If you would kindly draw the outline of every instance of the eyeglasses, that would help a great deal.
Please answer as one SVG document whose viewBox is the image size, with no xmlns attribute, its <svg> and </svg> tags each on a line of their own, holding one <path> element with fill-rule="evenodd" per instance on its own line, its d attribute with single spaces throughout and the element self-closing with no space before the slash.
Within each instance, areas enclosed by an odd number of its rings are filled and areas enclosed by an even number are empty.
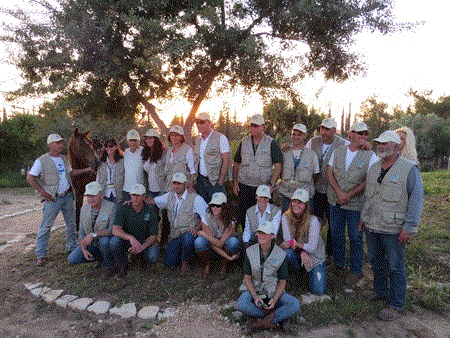
<svg viewBox="0 0 450 338">
<path fill-rule="evenodd" d="M 250 123 L 250 127 L 256 128 L 260 126 L 259 125 L 252 123 Z"/>
<path fill-rule="evenodd" d="M 210 206 L 213 207 L 220 208 L 223 206 L 221 205 L 211 204 Z"/>
<path fill-rule="evenodd" d="M 206 120 L 196 120 L 195 122 L 198 126 L 199 124 L 202 125 L 204 124 L 208 121 Z"/>
</svg>

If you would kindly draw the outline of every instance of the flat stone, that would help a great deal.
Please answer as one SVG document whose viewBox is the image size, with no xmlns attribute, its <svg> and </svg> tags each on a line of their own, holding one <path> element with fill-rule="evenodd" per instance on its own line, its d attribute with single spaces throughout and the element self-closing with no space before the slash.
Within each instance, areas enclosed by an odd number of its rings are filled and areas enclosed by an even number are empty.
<svg viewBox="0 0 450 338">
<path fill-rule="evenodd" d="M 345 291 L 343 292 L 347 293 L 351 293 L 355 290 L 348 288 L 347 288 L 343 290 Z"/>
<path fill-rule="evenodd" d="M 302 301 L 301 299 L 301 304 L 304 305 L 308 305 L 314 302 L 318 301 L 317 296 L 309 292 L 309 293 L 301 295 Z"/>
<path fill-rule="evenodd" d="M 74 310 L 78 310 L 82 311 L 86 309 L 93 301 L 93 299 L 91 298 L 78 298 L 73 301 L 68 303 L 67 306 L 72 309 Z"/>
<path fill-rule="evenodd" d="M 178 313 L 178 309 L 174 308 L 166 308 L 166 309 L 159 313 L 158 315 L 158 319 L 165 319 L 173 317 L 177 315 Z"/>
<path fill-rule="evenodd" d="M 61 306 L 59 307 L 67 308 L 67 305 L 68 303 L 73 301 L 78 298 L 76 295 L 65 295 L 55 300 L 56 305 Z"/>
<path fill-rule="evenodd" d="M 42 285 L 42 283 L 40 282 L 36 283 L 24 283 L 25 288 L 29 290 L 30 292 L 33 289 L 38 287 Z"/>
<path fill-rule="evenodd" d="M 44 293 L 45 293 L 51 290 L 50 288 L 46 287 L 39 287 L 35 288 L 30 290 L 30 291 L 33 295 L 37 297 Z"/>
<path fill-rule="evenodd" d="M 332 299 L 329 295 L 323 294 L 325 295 L 322 295 L 318 297 L 321 303 L 322 302 L 327 301 L 331 301 Z"/>
<path fill-rule="evenodd" d="M 48 303 L 54 302 L 64 291 L 63 289 L 58 289 L 60 290 L 51 290 L 45 293 L 46 294 L 41 294 L 41 297 Z"/>
<path fill-rule="evenodd" d="M 128 303 L 126 304 L 121 305 L 123 306 L 117 307 L 112 308 L 108 311 L 112 314 L 118 315 L 122 318 L 130 318 L 136 316 L 137 311 L 135 303 Z"/>
<path fill-rule="evenodd" d="M 87 307 L 87 311 L 92 312 L 93 312 L 98 315 L 107 313 L 111 305 L 110 302 L 106 301 L 98 301 Z"/>
<path fill-rule="evenodd" d="M 148 319 L 152 320 L 155 319 L 158 314 L 159 310 L 160 312 L 160 307 L 156 306 L 145 306 L 147 307 L 143 307 L 138 313 L 137 316 L 142 319 Z"/>
</svg>

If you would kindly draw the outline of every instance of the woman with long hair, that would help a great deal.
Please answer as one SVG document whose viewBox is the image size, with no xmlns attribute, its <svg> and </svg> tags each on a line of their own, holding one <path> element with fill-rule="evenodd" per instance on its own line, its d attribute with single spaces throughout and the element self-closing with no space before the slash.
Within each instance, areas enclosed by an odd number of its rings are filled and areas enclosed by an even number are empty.
<svg viewBox="0 0 450 338">
<path fill-rule="evenodd" d="M 206 224 L 202 224 L 201 230 L 197 232 L 198 237 L 194 240 L 194 247 L 196 252 L 205 263 L 205 268 L 202 274 L 205 278 L 209 274 L 210 270 L 211 248 L 216 255 L 221 257 L 222 261 L 221 268 L 219 274 L 223 278 L 226 274 L 226 268 L 229 262 L 236 260 L 238 258 L 241 245 L 240 241 L 235 235 L 236 221 L 234 217 L 233 219 L 231 206 L 227 202 L 227 198 L 225 194 L 221 192 L 213 193 L 206 215 Z"/>
<path fill-rule="evenodd" d="M 317 217 L 311 214 L 308 206 L 309 196 L 308 192 L 303 189 L 297 189 L 293 195 L 288 210 L 283 214 L 282 220 L 283 241 L 280 246 L 285 250 L 289 268 L 292 275 L 301 271 L 303 266 L 308 274 L 310 292 L 320 296 L 326 292 L 325 249 L 325 245 L 320 233 L 320 223 Z"/>
<path fill-rule="evenodd" d="M 104 144 L 105 150 L 100 159 L 100 165 L 97 171 L 96 181 L 102 186 L 102 190 L 104 193 L 104 199 L 117 203 L 122 203 L 122 192 L 124 181 L 124 166 L 123 153 L 118 142 L 115 138 L 109 138 Z"/>
<path fill-rule="evenodd" d="M 404 157 L 417 165 L 419 164 L 416 147 L 416 142 L 415 137 L 413 131 L 409 128 L 404 126 L 394 131 L 400 136 L 401 141 L 400 148 L 400 156 Z"/>
<path fill-rule="evenodd" d="M 142 159 L 144 163 L 143 169 L 147 173 L 148 179 L 148 184 L 147 193 L 149 197 L 155 197 L 163 193 L 165 188 L 164 184 L 165 172 L 164 174 L 165 158 L 165 149 L 160 139 L 158 132 L 154 129 L 150 129 L 143 135 L 144 139 L 144 142 L 142 154 Z"/>
</svg>

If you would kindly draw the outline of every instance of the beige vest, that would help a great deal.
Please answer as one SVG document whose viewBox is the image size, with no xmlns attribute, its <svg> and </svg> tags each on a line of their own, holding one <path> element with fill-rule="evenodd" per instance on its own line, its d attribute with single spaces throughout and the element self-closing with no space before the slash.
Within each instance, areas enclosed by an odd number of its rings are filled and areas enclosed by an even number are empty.
<svg viewBox="0 0 450 338">
<path fill-rule="evenodd" d="M 167 192 L 172 191 L 172 177 L 175 173 L 180 172 L 184 173 L 189 181 L 190 176 L 190 172 L 187 165 L 186 158 L 187 151 L 192 148 L 184 142 L 173 156 L 173 161 L 171 162 L 168 161 L 170 155 L 174 147 L 169 148 L 166 154 L 165 173 L 166 178 L 165 191 Z"/>
<path fill-rule="evenodd" d="M 209 212 L 207 212 L 206 215 L 206 221 L 207 225 L 211 231 L 213 237 L 219 239 L 221 238 L 224 232 L 224 227 L 222 222 L 218 222 L 213 215 Z"/>
<path fill-rule="evenodd" d="M 370 169 L 367 177 L 365 191 L 366 201 L 361 216 L 366 228 L 373 231 L 383 233 L 396 234 L 400 232 L 404 222 L 408 206 L 408 197 L 406 185 L 409 172 L 415 164 L 400 156 L 386 174 L 380 185 L 377 181 L 381 171 L 381 161 L 375 163 Z"/>
<path fill-rule="evenodd" d="M 56 166 L 48 153 L 39 157 L 42 167 L 42 172 L 39 178 L 39 183 L 46 192 L 55 197 L 58 191 L 59 185 L 59 175 Z M 65 168 L 65 172 L 66 178 L 73 192 L 73 188 L 70 173 L 68 172 L 69 164 L 66 156 L 60 155 L 64 163 Z"/>
<path fill-rule="evenodd" d="M 81 210 L 80 215 L 80 229 L 83 229 L 85 235 L 102 230 L 108 230 L 113 231 L 110 227 L 114 221 L 115 214 L 116 210 L 116 204 L 112 202 L 107 200 L 103 200 L 97 217 L 94 226 L 92 226 L 92 218 L 91 207 L 88 203 L 84 203 Z"/>
<path fill-rule="evenodd" d="M 166 153 L 164 152 L 162 157 L 156 162 L 156 166 L 155 171 L 158 187 L 159 185 L 160 192 L 164 192 L 166 187 L 165 178 L 166 180 L 165 165 L 166 157 Z M 186 177 L 189 179 L 190 175 Z"/>
<path fill-rule="evenodd" d="M 259 225 L 257 213 L 256 215 L 257 205 L 257 204 L 248 209 L 246 213 L 246 217 L 248 218 L 251 231 L 251 234 L 254 234 Z M 280 209 L 276 206 L 272 204 L 267 204 L 267 209 L 270 205 L 270 212 L 269 214 L 265 212 L 264 215 L 264 220 L 267 221 L 272 221 L 277 213 Z"/>
<path fill-rule="evenodd" d="M 329 160 L 335 148 L 341 145 L 345 144 L 345 140 L 339 136 L 335 134 L 333 141 L 324 157 L 322 151 L 322 146 L 323 144 L 322 139 L 319 135 L 311 139 L 311 148 L 316 154 L 318 158 L 320 169 L 320 173 L 315 183 L 315 191 L 325 194 L 327 193 L 328 182 L 327 181 L 327 168 Z"/>
<path fill-rule="evenodd" d="M 272 251 L 261 267 L 260 262 L 260 247 L 258 243 L 247 248 L 246 252 L 250 262 L 252 273 L 252 278 L 256 293 L 261 294 L 266 293 L 269 298 L 273 298 L 275 294 L 278 284 L 278 278 L 277 273 L 283 262 L 286 256 L 285 251 L 275 244 Z M 241 291 L 248 290 L 245 281 L 244 281 L 240 288 Z"/>
<path fill-rule="evenodd" d="M 348 146 L 342 145 L 334 149 L 334 155 L 333 170 L 334 176 L 339 186 L 343 191 L 348 192 L 366 180 L 366 176 L 370 160 L 373 154 L 372 150 L 359 150 L 349 166 L 348 170 L 346 170 L 346 157 Z M 361 211 L 365 200 L 364 193 L 361 194 L 350 199 L 348 203 L 340 206 L 343 209 L 357 211 Z M 328 185 L 327 195 L 328 199 L 328 203 L 334 206 L 337 202 L 337 195 L 330 185 Z"/>
<path fill-rule="evenodd" d="M 191 228 L 199 224 L 200 218 L 198 214 L 194 212 L 194 201 L 197 195 L 198 194 L 192 193 L 187 193 L 186 198 L 182 202 L 175 215 L 175 193 L 171 192 L 168 196 L 167 208 L 168 212 L 168 216 L 171 226 L 170 238 L 175 238 L 187 232 L 189 228 Z"/>
<path fill-rule="evenodd" d="M 286 197 L 291 198 L 295 190 L 301 188 L 308 191 L 310 198 L 314 195 L 313 165 L 315 153 L 311 149 L 303 148 L 300 159 L 300 162 L 296 170 L 294 167 L 294 158 L 292 150 L 289 150 L 283 153 L 283 168 L 281 185 L 279 189 L 279 192 Z"/>
<path fill-rule="evenodd" d="M 272 138 L 265 134 L 264 134 L 260 142 L 257 147 L 256 154 L 254 154 L 251 136 L 249 135 L 242 139 L 241 150 L 241 162 L 238 177 L 239 182 L 248 186 L 256 187 L 263 184 L 267 184 L 269 182 L 273 172 L 273 166 L 271 158 L 271 146 Z"/>
<path fill-rule="evenodd" d="M 205 147 L 204 154 L 204 159 L 207 172 L 207 176 L 211 184 L 215 185 L 219 179 L 222 166 L 222 155 L 220 151 L 220 140 L 221 134 L 213 130 L 212 130 L 207 143 Z M 194 157 L 195 167 L 198 171 L 200 159 L 200 148 L 202 137 L 200 134 L 195 140 L 194 151 Z M 227 170 L 229 171 L 230 166 Z"/>
<path fill-rule="evenodd" d="M 124 181 L 124 162 L 123 158 L 116 162 L 115 167 L 112 179 L 113 188 L 115 193 L 117 202 L 122 202 L 122 192 Z M 103 191 L 105 191 L 107 183 L 108 167 L 107 162 L 102 162 L 98 168 L 96 181 L 102 186 Z"/>
</svg>

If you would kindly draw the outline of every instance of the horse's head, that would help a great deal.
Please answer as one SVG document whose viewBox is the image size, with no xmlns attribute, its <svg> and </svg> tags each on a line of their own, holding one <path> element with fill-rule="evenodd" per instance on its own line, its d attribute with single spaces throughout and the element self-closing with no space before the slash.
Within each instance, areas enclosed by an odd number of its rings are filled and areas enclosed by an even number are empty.
<svg viewBox="0 0 450 338">
<path fill-rule="evenodd" d="M 89 137 L 89 131 L 84 133 L 79 131 L 76 127 L 69 140 L 68 149 L 68 153 L 69 159 L 71 163 L 72 168 L 77 169 L 91 167 L 95 169 L 98 165 L 98 160 L 95 153 L 93 146 L 93 141 Z"/>
</svg>

